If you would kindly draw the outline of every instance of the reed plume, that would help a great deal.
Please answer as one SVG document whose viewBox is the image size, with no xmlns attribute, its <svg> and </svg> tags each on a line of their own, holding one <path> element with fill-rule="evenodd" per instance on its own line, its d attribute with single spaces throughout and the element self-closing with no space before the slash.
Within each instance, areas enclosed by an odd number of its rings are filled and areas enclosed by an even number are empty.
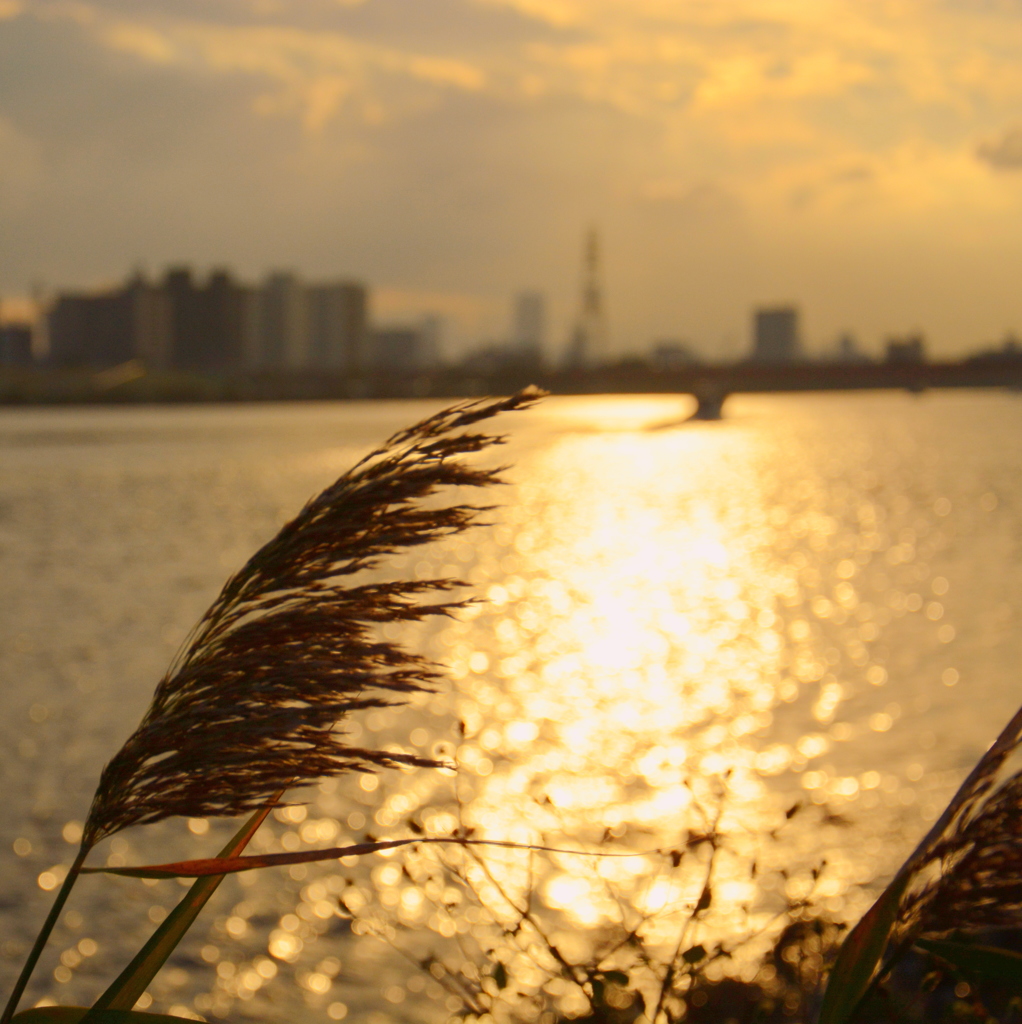
<svg viewBox="0 0 1022 1024">
<path fill-rule="evenodd" d="M 500 470 L 474 468 L 458 458 L 502 442 L 503 438 L 461 431 L 500 412 L 528 407 L 539 395 L 533 390 L 506 399 L 459 403 L 395 435 L 311 501 L 233 576 L 194 629 L 185 650 L 161 682 L 142 722 L 104 770 L 86 823 L 83 841 L 88 846 L 126 827 L 176 816 L 237 816 L 262 806 L 277 791 L 340 773 L 394 765 L 436 766 L 432 759 L 347 744 L 338 723 L 350 712 L 394 703 L 390 697 L 428 688 L 436 676 L 436 667 L 420 656 L 374 636 L 377 626 L 451 612 L 463 602 L 421 600 L 460 585 L 456 579 L 350 584 L 351 577 L 377 567 L 381 558 L 467 529 L 484 509 L 467 503 L 428 508 L 425 502 L 442 487 L 484 487 L 498 482 Z"/>
<path fill-rule="evenodd" d="M 543 393 L 528 388 L 508 399 L 463 401 L 395 434 L 312 500 L 234 575 L 195 627 L 184 648 L 158 686 L 142 722 L 104 769 L 83 830 L 81 846 L 0 1019 L 9 1022 L 48 936 L 89 851 L 99 841 L 125 828 L 173 817 L 235 816 L 269 807 L 286 789 L 345 772 L 401 765 L 438 766 L 434 759 L 346 743 L 342 719 L 356 710 L 391 705 L 412 692 L 430 689 L 439 674 L 432 662 L 374 634 L 380 626 L 449 613 L 465 602 L 436 599 L 461 583 L 453 579 L 358 583 L 355 577 L 377 568 L 384 557 L 455 534 L 473 525 L 488 506 L 430 501 L 443 488 L 484 487 L 500 482 L 501 469 L 480 469 L 462 458 L 503 442 L 504 438 L 470 429 L 501 412 L 529 408 Z"/>
<path fill-rule="evenodd" d="M 994 927 L 1022 927 L 1022 770 L 1003 778 L 1005 765 L 1022 747 L 1022 707 L 968 775 L 950 803 L 871 908 L 846 938 L 832 971 L 820 1015 L 820 1024 L 845 1024 L 853 1018 L 871 989 L 917 941 L 927 949 L 933 945 L 929 938 L 955 931 L 973 935 Z"/>
<path fill-rule="evenodd" d="M 908 936 L 941 934 L 951 931 L 977 932 L 990 928 L 1022 926 L 1022 770 L 999 782 L 998 775 L 1009 757 L 1022 745 L 1022 708 L 977 765 L 946 812 L 947 824 L 917 856 L 914 872 L 917 883 L 902 902 L 896 930 Z"/>
<path fill-rule="evenodd" d="M 918 917 L 920 934 L 934 934 L 952 930 L 974 932 L 995 928 L 1019 927 L 1022 922 L 1022 775 L 1015 775 L 994 794 L 976 817 L 950 839 L 941 851 L 945 867 L 939 879 L 926 888 L 908 908 Z"/>
</svg>

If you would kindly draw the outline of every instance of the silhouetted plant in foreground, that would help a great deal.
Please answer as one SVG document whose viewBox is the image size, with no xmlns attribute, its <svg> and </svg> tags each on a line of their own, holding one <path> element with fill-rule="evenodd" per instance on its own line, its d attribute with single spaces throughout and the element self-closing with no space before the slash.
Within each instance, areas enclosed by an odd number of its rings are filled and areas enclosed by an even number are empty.
<svg viewBox="0 0 1022 1024">
<path fill-rule="evenodd" d="M 649 855 L 642 887 L 671 893 L 662 906 L 646 909 L 637 904 L 635 889 L 622 890 L 600 875 L 597 857 L 573 870 L 605 891 L 607 913 L 600 923 L 581 929 L 544 899 L 542 882 L 550 877 L 548 859 L 526 852 L 501 853 L 499 864 L 477 847 L 411 847 L 401 852 L 401 873 L 431 904 L 430 929 L 410 927 L 363 887 L 351 882 L 341 896 L 357 934 L 374 935 L 442 985 L 458 1014 L 502 1021 L 628 1024 L 637 1019 L 662 1021 L 746 1019 L 787 1021 L 812 1008 L 827 958 L 833 956 L 841 927 L 818 915 L 812 888 L 799 900 L 782 899 L 778 908 L 767 911 L 758 897 L 739 907 L 715 897 L 718 889 L 736 881 L 735 867 L 746 862 L 721 823 L 730 780 L 725 776 L 688 780 L 684 785 L 693 797 L 674 848 Z M 761 837 L 760 851 L 786 843 L 785 825 L 795 817 L 826 818 L 826 808 L 791 806 L 774 835 Z M 640 835 L 606 833 L 601 850 L 628 849 Z M 811 872 L 814 883 L 826 877 L 825 865 Z M 755 876 L 755 862 L 746 867 Z M 467 920 L 472 928 L 456 927 Z"/>
<path fill-rule="evenodd" d="M 462 459 L 503 440 L 471 429 L 501 412 L 527 408 L 540 394 L 532 389 L 506 399 L 460 403 L 398 433 L 314 499 L 234 575 L 195 628 L 184 649 L 159 685 L 142 723 L 105 768 L 83 830 L 80 847 L 0 1020 L 10 1021 L 47 938 L 90 851 L 100 841 L 128 827 L 176 816 L 203 817 L 255 813 L 216 860 L 177 867 L 161 875 L 193 874 L 201 878 L 125 972 L 99 1000 L 87 1017 L 99 1021 L 102 1010 L 129 1011 L 227 871 L 241 867 L 235 860 L 284 791 L 338 773 L 399 765 L 437 766 L 436 759 L 355 746 L 344 741 L 343 719 L 353 711 L 386 705 L 407 694 L 430 687 L 437 675 L 434 665 L 394 643 L 379 640 L 374 631 L 382 625 L 448 613 L 461 602 L 427 600 L 460 584 L 454 578 L 356 585 L 351 578 L 375 567 L 381 558 L 469 528 L 484 509 L 477 505 L 429 503 L 442 488 L 486 487 L 499 481 L 498 470 L 475 468 Z M 60 1008 L 28 1011 L 32 1019 L 70 1019 Z"/>
<path fill-rule="evenodd" d="M 934 1016 L 921 1017 L 927 1003 L 905 993 L 905 976 L 925 964 L 922 977 L 933 992 L 947 975 L 958 979 L 954 987 L 958 999 L 949 1001 L 947 1012 L 957 1019 L 996 1019 L 980 994 L 990 987 L 994 1004 L 1002 1004 L 1002 1019 L 1016 1019 L 1018 1006 L 1005 1005 L 1004 995 L 1022 996 L 1022 955 L 1007 947 L 1005 934 L 994 945 L 992 928 L 1022 929 L 1022 771 L 1003 778 L 1005 766 L 1022 745 L 1022 710 L 1018 711 L 977 764 L 939 818 L 873 906 L 847 937 L 830 977 L 820 1019 L 822 1024 L 838 1024 L 861 1019 L 940 1019 Z M 937 1013 L 931 1001 L 928 1013 Z"/>
</svg>

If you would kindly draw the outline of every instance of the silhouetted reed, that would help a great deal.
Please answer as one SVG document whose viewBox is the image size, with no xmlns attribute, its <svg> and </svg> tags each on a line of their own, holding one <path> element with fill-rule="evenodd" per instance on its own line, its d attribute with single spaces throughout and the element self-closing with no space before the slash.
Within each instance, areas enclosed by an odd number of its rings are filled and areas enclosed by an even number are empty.
<svg viewBox="0 0 1022 1024">
<path fill-rule="evenodd" d="M 427 687 L 437 674 L 427 660 L 373 634 L 382 625 L 447 613 L 461 602 L 423 602 L 419 599 L 460 585 L 449 579 L 349 585 L 351 577 L 377 567 L 381 558 L 468 528 L 481 510 L 477 505 L 426 506 L 424 502 L 443 487 L 483 487 L 499 481 L 498 471 L 470 467 L 458 458 L 501 441 L 485 434 L 457 432 L 499 412 L 528 406 L 536 396 L 526 393 L 498 402 L 469 402 L 443 411 L 391 438 L 313 500 L 233 576 L 194 630 L 184 652 L 159 685 L 142 723 L 104 770 L 85 828 L 84 844 L 88 846 L 124 828 L 173 816 L 236 816 L 261 806 L 276 791 L 347 771 L 397 765 L 436 766 L 434 759 L 351 746 L 337 724 L 349 712 L 390 703 L 381 693 L 404 695 Z"/>
<path fill-rule="evenodd" d="M 974 969 L 979 962 L 980 973 L 1015 972 L 1022 979 L 1022 958 L 1015 963 L 1015 954 L 983 946 L 983 933 L 996 928 L 1022 928 L 1022 771 L 998 782 L 1005 764 L 1022 746 L 1022 712 L 1020 708 L 969 774 L 950 803 L 869 911 L 848 936 L 831 975 L 821 1015 L 821 1024 L 844 1024 L 865 1009 L 872 993 L 914 946 L 938 953 L 949 963 Z M 963 946 L 933 943 L 933 938 L 953 934 L 966 940 Z"/>
<path fill-rule="evenodd" d="M 944 873 L 919 894 L 906 909 L 919 917 L 920 934 L 932 934 L 956 930 L 981 931 L 992 928 L 1017 927 L 1022 924 L 1022 776 L 1016 775 L 999 788 L 976 816 L 948 839 L 936 852 L 946 864 Z"/>
<path fill-rule="evenodd" d="M 974 931 L 1022 925 L 1022 772 L 1015 773 L 998 786 L 998 775 L 1005 762 L 1022 745 L 1022 710 L 1011 721 L 972 772 L 940 820 L 928 840 L 915 855 L 912 870 L 917 883 L 902 902 L 896 932 L 899 937 L 962 930 Z"/>
<path fill-rule="evenodd" d="M 231 578 L 196 627 L 158 688 L 142 723 L 104 769 L 84 827 L 81 846 L 1 1020 L 9 1021 L 41 950 L 88 852 L 101 840 L 127 827 L 178 816 L 199 817 L 235 816 L 265 808 L 285 790 L 344 772 L 399 765 L 436 766 L 439 762 L 419 755 L 355 746 L 345 741 L 343 719 L 353 711 L 391 704 L 408 694 L 430 688 L 438 673 L 432 662 L 376 635 L 380 626 L 448 613 L 464 602 L 428 599 L 463 584 L 453 579 L 360 583 L 354 578 L 377 568 L 382 558 L 462 531 L 475 523 L 486 506 L 430 502 L 441 489 L 490 486 L 500 481 L 500 470 L 473 467 L 462 459 L 504 441 L 470 428 L 502 412 L 528 408 L 541 394 L 532 388 L 509 398 L 461 402 L 396 434 L 312 500 Z"/>
</svg>

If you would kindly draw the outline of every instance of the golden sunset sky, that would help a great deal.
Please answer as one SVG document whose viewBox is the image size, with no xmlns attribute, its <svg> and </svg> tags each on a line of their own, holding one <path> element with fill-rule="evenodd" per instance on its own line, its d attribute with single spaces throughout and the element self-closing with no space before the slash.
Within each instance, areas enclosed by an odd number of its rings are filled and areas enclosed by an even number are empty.
<svg viewBox="0 0 1022 1024">
<path fill-rule="evenodd" d="M 809 347 L 821 350 L 847 329 L 875 352 L 887 335 L 922 329 L 935 355 L 955 355 L 1022 327 L 1022 0 L 84 0 L 0 0 L 0 298 L 26 297 L 36 281 L 52 289 L 97 286 L 121 279 L 137 264 L 159 274 L 169 262 L 230 266 L 248 280 L 281 266 L 314 278 L 355 275 L 372 284 L 379 319 L 436 311 L 447 316 L 453 349 L 506 333 L 509 296 L 523 286 L 545 289 L 554 307 L 552 350 L 561 347 L 577 298 L 583 232 L 597 224 L 605 250 L 604 280 L 613 348 L 642 352 L 655 337 L 689 338 L 708 356 L 735 356 L 746 349 L 755 304 L 797 302 Z"/>
</svg>

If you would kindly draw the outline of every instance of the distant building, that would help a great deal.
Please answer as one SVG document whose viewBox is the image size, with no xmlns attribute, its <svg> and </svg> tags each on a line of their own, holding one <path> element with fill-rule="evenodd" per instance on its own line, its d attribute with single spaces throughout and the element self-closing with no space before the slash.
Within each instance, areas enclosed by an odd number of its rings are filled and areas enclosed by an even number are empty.
<svg viewBox="0 0 1022 1024">
<path fill-rule="evenodd" d="M 441 317 L 430 313 L 416 325 L 386 326 L 376 328 L 371 333 L 369 364 L 376 372 L 393 373 L 413 373 L 435 368 L 440 362 L 443 322 Z"/>
<path fill-rule="evenodd" d="M 373 333 L 372 363 L 375 369 L 387 372 L 408 372 L 417 369 L 421 342 L 420 332 L 415 327 L 389 327 L 376 329 Z"/>
<path fill-rule="evenodd" d="M 444 321 L 442 317 L 436 314 L 428 314 L 423 318 L 420 328 L 421 339 L 420 360 L 420 368 L 425 369 L 434 368 L 442 363 Z"/>
<path fill-rule="evenodd" d="M 514 297 L 512 311 L 511 347 L 521 355 L 539 361 L 542 356 L 546 338 L 547 320 L 545 296 L 539 291 L 522 291 Z"/>
<path fill-rule="evenodd" d="M 0 366 L 27 366 L 33 363 L 32 343 L 32 328 L 30 324 L 24 323 L 7 323 L 0 326 Z"/>
<path fill-rule="evenodd" d="M 174 337 L 170 295 L 164 287 L 147 281 L 141 274 L 136 274 L 128 283 L 125 290 L 130 295 L 133 308 L 133 337 L 132 341 L 133 357 L 139 359 L 148 367 L 154 369 L 166 369 L 174 363 Z"/>
<path fill-rule="evenodd" d="M 256 362 L 260 367 L 294 369 L 306 366 L 308 357 L 308 307 L 306 291 L 294 274 L 283 272 L 276 272 L 269 275 L 258 292 L 256 303 Z"/>
<path fill-rule="evenodd" d="M 654 343 L 651 350 L 650 363 L 653 368 L 662 371 L 667 371 L 691 365 L 698 361 L 691 348 L 685 341 L 666 339 Z"/>
<path fill-rule="evenodd" d="M 66 293 L 59 295 L 49 314 L 50 361 L 58 366 L 79 367 L 106 367 L 127 361 L 135 357 L 135 325 L 133 296 L 127 289 L 97 294 Z"/>
<path fill-rule="evenodd" d="M 1005 336 L 999 346 L 983 349 L 970 356 L 966 361 L 972 363 L 981 362 L 985 363 L 992 362 L 1014 362 L 1022 360 L 1022 342 L 1010 331 Z"/>
<path fill-rule="evenodd" d="M 309 286 L 307 292 L 308 366 L 357 372 L 364 367 L 367 356 L 367 295 L 365 285 L 353 282 Z"/>
<path fill-rule="evenodd" d="M 751 358 L 753 362 L 772 363 L 791 363 L 799 361 L 802 355 L 799 333 L 797 308 L 788 306 L 755 310 L 754 316 L 754 345 Z"/>
<path fill-rule="evenodd" d="M 206 347 L 198 289 L 192 277 L 191 269 L 187 267 L 174 267 L 167 270 L 163 282 L 163 287 L 169 306 L 170 333 L 171 339 L 168 363 L 176 367 L 190 367 L 202 365 L 204 353 Z"/>
<path fill-rule="evenodd" d="M 367 294 L 364 284 L 343 282 L 307 286 L 291 273 L 273 273 L 257 288 L 241 284 L 226 270 L 214 270 L 205 281 L 196 281 L 189 266 L 170 267 L 158 284 L 136 275 L 121 288 L 93 294 L 62 293 L 54 303 L 43 326 L 49 339 L 50 361 L 58 365 L 104 367 L 139 358 L 149 368 L 176 368 L 206 372 L 230 372 L 245 369 L 300 369 L 317 368 L 356 371 L 368 361 Z"/>
<path fill-rule="evenodd" d="M 925 362 L 925 342 L 922 334 L 915 334 L 900 338 L 890 338 L 886 344 L 886 363 L 904 364 L 908 363 L 915 364 Z"/>
<path fill-rule="evenodd" d="M 163 299 L 169 309 L 170 334 L 169 359 L 165 362 L 153 360 L 155 365 L 171 365 L 177 368 L 212 371 L 232 370 L 241 366 L 250 345 L 249 336 L 251 329 L 248 308 L 250 300 L 248 290 L 236 282 L 226 270 L 213 270 L 204 286 L 194 283 L 190 269 L 182 267 L 169 270 L 164 278 Z M 160 315 L 154 302 L 154 323 Z M 144 359 L 144 351 L 138 354 Z"/>
<path fill-rule="evenodd" d="M 152 366 L 167 366 L 171 360 L 173 335 L 168 296 L 163 289 L 136 275 L 123 288 L 97 293 L 61 293 L 48 313 L 45 327 L 48 340 L 48 362 L 60 366 L 97 367 L 113 366 L 139 357 Z"/>
<path fill-rule="evenodd" d="M 837 362 L 845 364 L 859 364 L 871 362 L 870 357 L 860 349 L 855 337 L 847 332 L 840 335 L 837 342 L 833 358 Z"/>
<path fill-rule="evenodd" d="M 253 327 L 251 314 L 252 298 L 251 290 L 234 280 L 228 271 L 222 269 L 212 271 L 205 289 L 203 307 L 208 355 L 206 365 L 213 369 L 227 370 L 241 368 L 252 346 L 251 336 Z"/>
</svg>

